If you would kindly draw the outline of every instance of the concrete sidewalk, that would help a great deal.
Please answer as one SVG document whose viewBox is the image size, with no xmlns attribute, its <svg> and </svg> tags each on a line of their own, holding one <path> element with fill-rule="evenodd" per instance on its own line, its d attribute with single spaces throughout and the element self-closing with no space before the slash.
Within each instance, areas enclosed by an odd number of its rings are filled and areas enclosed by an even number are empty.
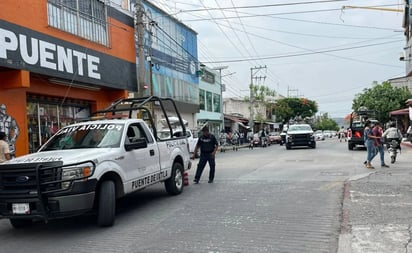
<svg viewBox="0 0 412 253">
<path fill-rule="evenodd" d="M 356 178 L 352 178 L 345 183 L 344 195 L 343 198 L 341 232 L 339 243 L 339 253 L 363 253 L 376 252 L 383 253 L 412 252 L 412 143 L 403 143 L 402 153 L 400 154 L 396 163 L 392 164 L 390 168 L 380 168 L 380 165 L 374 170 L 369 170 L 365 169 L 365 174 Z"/>
</svg>

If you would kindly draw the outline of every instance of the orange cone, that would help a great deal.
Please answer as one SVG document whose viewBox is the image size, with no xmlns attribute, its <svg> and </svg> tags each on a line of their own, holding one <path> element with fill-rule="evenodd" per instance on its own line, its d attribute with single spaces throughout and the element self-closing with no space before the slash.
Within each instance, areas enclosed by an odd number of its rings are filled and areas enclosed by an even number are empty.
<svg viewBox="0 0 412 253">
<path fill-rule="evenodd" d="M 189 176 L 187 171 L 185 171 L 183 177 L 184 186 L 188 186 L 189 184 Z"/>
</svg>

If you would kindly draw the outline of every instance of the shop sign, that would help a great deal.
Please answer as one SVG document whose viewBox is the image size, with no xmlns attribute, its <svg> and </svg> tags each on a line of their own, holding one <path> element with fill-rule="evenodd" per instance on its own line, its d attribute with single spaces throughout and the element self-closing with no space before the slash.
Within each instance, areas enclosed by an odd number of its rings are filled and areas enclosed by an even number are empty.
<svg viewBox="0 0 412 253">
<path fill-rule="evenodd" d="M 98 51 L 87 48 L 50 36 L 0 20 L 0 66 L 28 70 L 32 72 L 65 79 L 115 88 L 133 91 L 137 90 L 136 79 L 136 70 L 135 63 L 125 61 Z"/>
<path fill-rule="evenodd" d="M 37 65 L 41 67 L 73 74 L 74 70 L 78 75 L 83 76 L 85 75 L 90 78 L 100 79 L 101 77 L 99 69 L 100 58 L 92 55 L 68 48 L 33 37 L 30 37 L 23 34 L 19 34 L 9 30 L 0 28 L 0 58 L 7 59 L 9 52 L 17 52 L 20 54 L 21 58 L 26 64 Z M 76 69 L 74 69 L 74 63 L 77 63 Z"/>
<path fill-rule="evenodd" d="M 203 70 L 204 73 L 202 77 L 201 76 L 202 81 L 204 81 L 211 84 L 215 84 L 215 75 L 212 73 L 206 70 Z"/>
</svg>

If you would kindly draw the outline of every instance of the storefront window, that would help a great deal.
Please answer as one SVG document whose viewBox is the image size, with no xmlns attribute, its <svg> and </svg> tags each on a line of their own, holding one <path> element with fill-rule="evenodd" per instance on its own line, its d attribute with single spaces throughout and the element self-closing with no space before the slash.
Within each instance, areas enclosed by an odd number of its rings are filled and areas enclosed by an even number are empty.
<svg viewBox="0 0 412 253">
<path fill-rule="evenodd" d="M 29 101 L 27 104 L 28 130 L 29 138 L 29 152 L 32 153 L 34 152 L 62 127 L 75 123 L 90 116 L 90 105 L 87 104 L 83 105 L 62 106 L 57 104 L 49 103 L 51 104 L 45 103 L 33 102 Z"/>
<path fill-rule="evenodd" d="M 205 90 L 200 89 L 199 92 L 199 106 L 200 110 L 205 110 Z"/>
<path fill-rule="evenodd" d="M 206 94 L 206 110 L 212 112 L 213 110 L 213 96 L 212 92 L 207 91 Z"/>
<path fill-rule="evenodd" d="M 213 94 L 213 105 L 214 103 L 213 111 L 217 113 L 220 113 L 221 112 L 220 107 L 221 103 L 220 96 L 219 94 Z"/>
</svg>

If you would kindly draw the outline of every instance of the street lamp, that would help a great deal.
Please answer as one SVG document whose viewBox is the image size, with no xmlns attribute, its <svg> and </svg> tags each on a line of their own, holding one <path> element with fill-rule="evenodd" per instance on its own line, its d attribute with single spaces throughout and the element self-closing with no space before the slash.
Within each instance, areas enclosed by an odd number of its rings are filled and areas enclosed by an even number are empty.
<svg viewBox="0 0 412 253">
<path fill-rule="evenodd" d="M 221 130 L 224 130 L 224 122 L 223 105 L 223 93 L 222 76 L 222 70 L 225 69 L 226 69 L 230 66 L 220 66 L 212 68 L 214 70 L 218 70 L 219 72 L 220 82 L 219 80 L 220 88 L 220 101 L 221 119 Z"/>
</svg>

